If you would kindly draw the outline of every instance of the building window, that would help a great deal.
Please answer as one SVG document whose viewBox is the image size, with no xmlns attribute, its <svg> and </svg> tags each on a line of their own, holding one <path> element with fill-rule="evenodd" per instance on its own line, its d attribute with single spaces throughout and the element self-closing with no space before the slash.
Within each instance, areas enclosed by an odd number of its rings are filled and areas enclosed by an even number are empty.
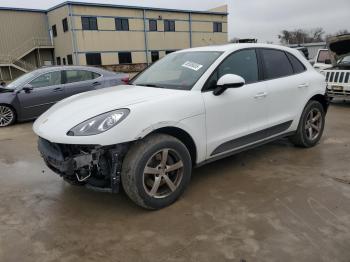
<svg viewBox="0 0 350 262">
<path fill-rule="evenodd" d="M 166 50 L 165 53 L 166 55 L 170 54 L 174 52 L 174 50 Z"/>
<path fill-rule="evenodd" d="M 68 22 L 67 18 L 65 18 L 62 20 L 63 32 L 67 32 L 68 30 Z"/>
<path fill-rule="evenodd" d="M 159 60 L 159 52 L 157 51 L 151 51 L 151 58 L 152 62 L 157 62 L 155 61 Z"/>
<path fill-rule="evenodd" d="M 103 64 L 101 62 L 101 54 L 99 53 L 87 53 L 86 55 L 86 59 L 87 65 L 99 65 Z"/>
<path fill-rule="evenodd" d="M 85 30 L 98 30 L 97 18 L 95 17 L 81 17 L 82 23 L 82 29 Z"/>
<path fill-rule="evenodd" d="M 63 58 L 62 61 L 63 61 L 63 65 L 66 65 L 66 58 Z"/>
<path fill-rule="evenodd" d="M 68 65 L 73 65 L 73 60 L 72 55 L 67 55 L 67 61 Z"/>
<path fill-rule="evenodd" d="M 61 57 L 57 57 L 56 59 L 56 63 L 57 65 L 61 65 Z"/>
<path fill-rule="evenodd" d="M 153 20 L 149 20 L 149 31 L 157 31 L 157 20 L 151 19 Z"/>
<path fill-rule="evenodd" d="M 164 31 L 175 31 L 175 21 L 173 20 L 164 20 Z"/>
<path fill-rule="evenodd" d="M 57 30 L 56 25 L 53 25 L 52 28 L 52 33 L 53 37 L 57 37 Z"/>
<path fill-rule="evenodd" d="M 125 18 L 116 18 L 115 21 L 116 30 L 119 31 L 129 31 L 129 20 Z"/>
<path fill-rule="evenodd" d="M 220 22 L 214 22 L 213 25 L 213 32 L 222 32 L 222 23 Z"/>
<path fill-rule="evenodd" d="M 119 64 L 131 64 L 132 62 L 131 52 L 119 52 L 118 55 L 119 60 Z"/>
</svg>

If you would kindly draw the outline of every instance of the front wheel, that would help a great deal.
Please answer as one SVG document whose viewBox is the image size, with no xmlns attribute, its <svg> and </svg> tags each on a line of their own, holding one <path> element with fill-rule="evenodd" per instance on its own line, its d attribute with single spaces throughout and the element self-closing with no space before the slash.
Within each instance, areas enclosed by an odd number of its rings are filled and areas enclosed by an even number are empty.
<svg viewBox="0 0 350 262">
<path fill-rule="evenodd" d="M 293 144 L 297 146 L 304 147 L 306 148 L 315 146 L 321 138 L 323 133 L 325 122 L 325 112 L 323 107 L 320 102 L 312 100 L 306 106 L 301 116 L 297 132 L 290 139 Z"/>
<path fill-rule="evenodd" d="M 122 181 L 123 187 L 127 195 L 139 206 L 149 209 L 159 209 L 168 206 L 177 200 L 182 194 L 189 183 L 191 175 L 192 164 L 190 155 L 185 145 L 180 141 L 174 137 L 163 134 L 155 134 L 149 136 L 142 140 L 136 142 L 130 149 L 123 162 L 122 173 Z"/>
<path fill-rule="evenodd" d="M 16 119 L 16 115 L 14 110 L 10 107 L 6 105 L 1 105 L 0 103 L 0 127 L 5 127 L 10 125 L 14 123 Z"/>
</svg>

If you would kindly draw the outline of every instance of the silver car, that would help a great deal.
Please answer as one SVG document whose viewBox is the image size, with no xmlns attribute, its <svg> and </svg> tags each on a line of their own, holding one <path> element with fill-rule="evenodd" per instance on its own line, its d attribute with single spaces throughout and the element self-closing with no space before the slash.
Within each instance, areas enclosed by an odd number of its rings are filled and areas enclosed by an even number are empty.
<svg viewBox="0 0 350 262">
<path fill-rule="evenodd" d="M 4 87 L 0 87 L 0 127 L 4 127 L 12 124 L 18 121 L 24 121 L 34 119 L 39 116 L 55 103 L 67 97 L 80 93 L 97 89 L 114 86 L 127 83 L 130 80 L 128 74 L 121 73 L 117 73 L 93 67 L 77 66 L 61 66 L 57 67 L 51 67 L 43 68 L 33 71 L 22 76 Z"/>
</svg>

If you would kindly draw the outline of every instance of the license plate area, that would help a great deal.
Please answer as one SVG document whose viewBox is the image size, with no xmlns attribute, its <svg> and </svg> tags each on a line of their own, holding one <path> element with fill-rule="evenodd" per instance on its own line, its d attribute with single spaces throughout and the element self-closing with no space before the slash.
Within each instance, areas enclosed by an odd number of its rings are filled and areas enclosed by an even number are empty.
<svg viewBox="0 0 350 262">
<path fill-rule="evenodd" d="M 338 91 L 343 91 L 343 86 L 332 86 L 332 90 L 335 91 L 340 92 Z"/>
</svg>

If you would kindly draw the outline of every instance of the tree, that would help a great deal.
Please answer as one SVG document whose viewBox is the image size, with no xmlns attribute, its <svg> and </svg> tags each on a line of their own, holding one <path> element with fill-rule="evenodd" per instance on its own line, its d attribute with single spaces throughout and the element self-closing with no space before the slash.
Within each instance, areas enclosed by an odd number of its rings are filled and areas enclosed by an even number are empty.
<svg viewBox="0 0 350 262">
<path fill-rule="evenodd" d="M 342 29 L 344 30 L 340 30 L 333 34 L 327 34 L 325 37 L 326 40 L 330 38 L 331 37 L 340 35 L 349 34 L 350 32 L 346 29 Z"/>
<path fill-rule="evenodd" d="M 281 34 L 277 36 L 279 37 L 281 43 L 284 44 L 300 44 L 309 43 L 320 42 L 324 41 L 323 38 L 324 31 L 323 28 L 316 28 L 309 30 L 299 29 L 291 30 L 293 31 L 285 30 L 281 31 Z"/>
</svg>

